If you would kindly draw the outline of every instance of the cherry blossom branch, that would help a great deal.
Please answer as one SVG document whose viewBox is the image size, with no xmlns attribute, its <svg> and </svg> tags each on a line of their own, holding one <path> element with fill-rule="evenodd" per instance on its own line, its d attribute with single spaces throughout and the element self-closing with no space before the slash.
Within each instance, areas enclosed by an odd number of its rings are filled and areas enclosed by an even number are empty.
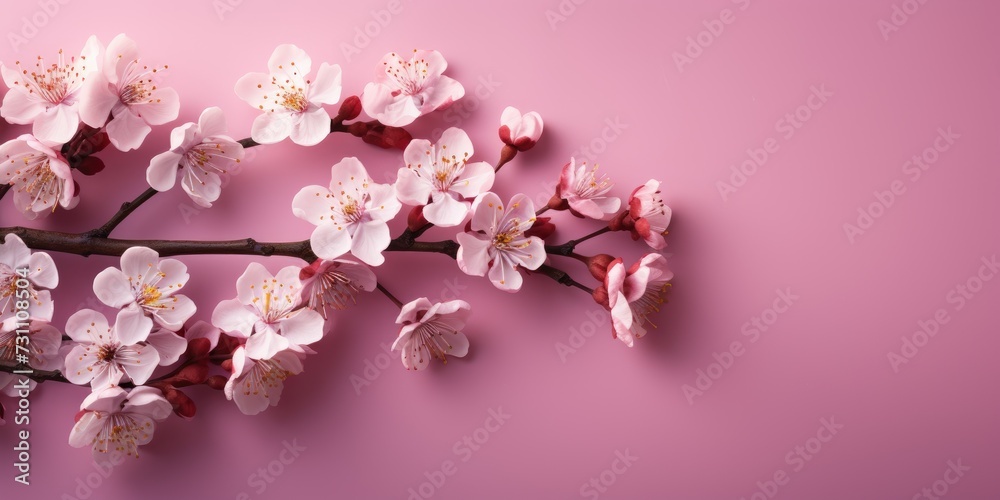
<svg viewBox="0 0 1000 500">
<path fill-rule="evenodd" d="M 0 237 L 10 233 L 17 235 L 32 249 L 54 251 L 85 256 L 96 255 L 119 256 L 129 248 L 135 246 L 143 246 L 153 249 L 163 256 L 206 254 L 250 255 L 268 257 L 274 255 L 296 257 L 310 263 L 317 258 L 310 248 L 309 240 L 273 243 L 267 242 L 259 242 L 252 238 L 222 241 L 148 240 L 133 240 L 117 239 L 98 236 L 88 233 L 67 233 L 18 227 L 0 228 Z"/>
<path fill-rule="evenodd" d="M 547 255 L 574 256 L 575 247 L 582 242 L 611 231 L 610 227 L 606 226 L 602 228 L 584 236 L 567 242 L 560 245 L 546 245 L 545 247 Z"/>
<path fill-rule="evenodd" d="M 30 373 L 17 373 L 38 382 L 50 381 L 75 385 L 63 376 L 61 372 L 57 371 L 45 371 L 32 369 Z M 181 372 L 181 370 L 190 364 L 192 360 L 188 359 L 180 364 L 168 373 L 158 377 L 149 379 L 144 385 L 151 385 L 158 382 L 169 380 Z M 23 365 L 12 365 L 0 364 L 0 372 L 13 373 L 26 370 Z M 131 382 L 122 382 L 116 385 L 125 388 L 132 388 L 136 385 Z M 231 358 L 231 354 L 227 357 Z"/>
<path fill-rule="evenodd" d="M 4 185 L 0 185 L 0 200 L 4 197 L 11 187 L 11 185 L 9 184 L 2 184 Z"/>
<path fill-rule="evenodd" d="M 120 209 L 101 227 L 90 232 L 91 235 L 98 237 L 106 237 L 137 208 L 157 194 L 159 191 L 150 187 L 132 201 L 123 203 Z"/>
</svg>

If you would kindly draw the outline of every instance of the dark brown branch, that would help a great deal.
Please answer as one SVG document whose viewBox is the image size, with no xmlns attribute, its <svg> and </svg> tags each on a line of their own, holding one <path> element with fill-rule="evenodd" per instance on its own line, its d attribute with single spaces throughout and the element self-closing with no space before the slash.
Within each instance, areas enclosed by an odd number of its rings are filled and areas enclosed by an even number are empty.
<svg viewBox="0 0 1000 500">
<path fill-rule="evenodd" d="M 222 241 L 145 240 L 131 240 L 107 238 L 86 233 L 80 234 L 58 232 L 18 227 L 0 229 L 0 237 L 12 233 L 21 238 L 28 247 L 37 250 L 48 250 L 85 256 L 96 255 L 121 256 L 129 247 L 142 246 L 155 250 L 162 256 L 209 254 L 253 255 L 266 257 L 274 255 L 296 257 L 308 262 L 314 261 L 316 257 L 311 250 L 309 240 L 275 243 L 259 242 L 252 238 Z"/>
</svg>

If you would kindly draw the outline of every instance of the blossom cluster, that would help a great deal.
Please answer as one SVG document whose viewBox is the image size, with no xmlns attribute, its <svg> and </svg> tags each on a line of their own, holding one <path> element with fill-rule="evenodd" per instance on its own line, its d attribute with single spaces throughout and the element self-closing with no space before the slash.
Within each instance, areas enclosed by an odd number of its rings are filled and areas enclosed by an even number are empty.
<svg viewBox="0 0 1000 500">
<path fill-rule="evenodd" d="M 375 271 L 390 249 L 405 250 L 430 227 L 455 228 L 455 237 L 439 248 L 454 258 L 461 273 L 485 278 L 500 291 L 518 292 L 529 274 L 547 274 L 586 291 L 611 314 L 612 336 L 630 347 L 654 325 L 649 317 L 665 303 L 673 276 L 662 253 L 671 216 L 656 180 L 649 180 L 623 200 L 613 195 L 615 183 L 604 171 L 571 158 L 562 166 L 551 201 L 539 207 L 523 192 L 503 198 L 494 188 L 501 167 L 539 142 L 545 126 L 539 113 L 508 107 L 500 114 L 498 135 L 503 147 L 497 164 L 478 158 L 471 136 L 461 128 L 447 128 L 436 141 L 412 137 L 403 127 L 464 97 L 463 84 L 445 75 L 446 59 L 434 49 L 384 55 L 361 95 L 343 98 L 341 67 L 323 61 L 313 73 L 313 61 L 304 50 L 289 44 L 278 46 L 267 61 L 267 72 L 250 72 L 235 82 L 235 95 L 260 112 L 250 127 L 250 138 L 236 140 L 227 134 L 227 119 L 219 106 L 204 109 L 197 120 L 172 129 L 168 148 L 152 158 L 144 175 L 153 195 L 177 186 L 198 205 L 208 209 L 219 200 L 226 176 L 245 158 L 245 148 L 285 141 L 312 147 L 334 132 L 349 133 L 379 147 L 402 149 L 403 165 L 390 183 L 377 183 L 358 157 L 342 157 L 316 185 L 303 186 L 290 201 L 291 215 L 313 224 L 305 265 L 271 269 L 252 261 L 235 283 L 235 294 L 209 308 L 200 308 L 183 292 L 191 279 L 186 264 L 150 244 L 116 251 L 120 262 L 93 277 L 93 294 L 113 315 L 89 308 L 72 312 L 61 329 L 55 325 L 52 292 L 58 285 L 58 270 L 49 253 L 34 251 L 10 227 L 0 247 L 0 367 L 13 367 L 19 335 L 30 337 L 29 368 L 90 388 L 69 438 L 71 446 L 91 447 L 96 457 L 114 450 L 136 456 L 138 447 L 150 441 L 156 424 L 173 414 L 191 418 L 196 406 L 182 389 L 196 384 L 220 390 L 242 413 L 254 415 L 278 403 L 286 378 L 301 373 L 314 346 L 332 331 L 337 313 L 356 303 L 361 294 L 379 289 L 400 306 L 393 349 L 406 369 L 425 370 L 434 359 L 444 362 L 469 352 L 470 303 L 460 300 L 434 302 L 423 296 L 403 304 L 382 287 Z M 122 33 L 105 45 L 91 36 L 78 56 L 65 58 L 60 50 L 55 64 L 0 66 L 7 87 L 0 113 L 9 123 L 31 125 L 31 132 L 0 145 L 0 181 L 13 193 L 14 206 L 29 220 L 74 207 L 81 198 L 74 174 L 93 175 L 104 168 L 96 154 L 109 145 L 126 152 L 140 147 L 153 127 L 176 120 L 180 108 L 179 95 L 160 80 L 168 66 L 149 66 L 140 56 L 136 43 Z M 633 264 L 608 254 L 585 256 L 575 252 L 576 244 L 599 234 L 622 231 L 653 250 Z M 601 222 L 601 230 L 561 245 L 551 244 L 557 223 L 541 214 L 551 210 Z M 592 289 L 549 264 L 554 256 L 582 261 L 597 284 Z M 407 230 L 393 239 L 389 222 L 406 212 Z M 0 372 L 0 389 L 11 395 L 15 378 L 6 371 Z M 25 297 L 30 303 L 19 317 L 14 304 Z M 88 238 L 106 238 L 113 226 L 101 234 L 86 233 Z M 356 120 L 363 111 L 372 121 Z M 326 107 L 341 103 L 333 115 Z"/>
</svg>

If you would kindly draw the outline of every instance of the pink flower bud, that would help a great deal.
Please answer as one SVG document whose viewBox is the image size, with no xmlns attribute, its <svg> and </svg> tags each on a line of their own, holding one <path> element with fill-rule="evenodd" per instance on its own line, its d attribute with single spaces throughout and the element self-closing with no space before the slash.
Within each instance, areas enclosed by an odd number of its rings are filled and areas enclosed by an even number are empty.
<svg viewBox="0 0 1000 500">
<path fill-rule="evenodd" d="M 543 120 L 537 112 L 530 112 L 522 115 L 520 111 L 512 107 L 506 107 L 501 116 L 499 135 L 503 142 L 519 151 L 526 151 L 532 148 L 539 139 L 543 130 Z"/>
</svg>

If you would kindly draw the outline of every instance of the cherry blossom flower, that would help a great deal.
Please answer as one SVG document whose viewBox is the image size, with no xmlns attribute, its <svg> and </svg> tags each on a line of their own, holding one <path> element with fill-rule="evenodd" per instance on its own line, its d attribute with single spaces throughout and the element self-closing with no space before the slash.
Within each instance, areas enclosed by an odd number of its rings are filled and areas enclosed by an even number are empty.
<svg viewBox="0 0 1000 500">
<path fill-rule="evenodd" d="M 187 297 L 177 293 L 187 282 L 189 278 L 186 265 L 175 259 L 160 259 L 157 251 L 144 247 L 130 247 L 121 256 L 121 270 L 110 266 L 95 277 L 93 288 L 96 295 L 105 305 L 118 308 L 126 307 L 137 308 L 150 315 L 158 324 L 175 332 L 197 311 L 194 302 Z"/>
<path fill-rule="evenodd" d="M 95 461 L 99 461 L 109 453 L 118 453 L 130 456 L 138 457 L 138 447 L 150 442 L 155 429 L 155 422 L 165 420 L 172 412 L 172 406 L 163 396 L 160 390 L 151 387 L 139 386 L 128 392 L 119 387 L 112 387 L 93 392 L 82 402 L 80 414 L 69 436 L 69 445 L 78 448 L 91 446 Z"/>
<path fill-rule="evenodd" d="M 611 312 L 613 337 L 617 338 L 630 347 L 634 345 L 634 340 L 645 335 L 647 323 L 655 327 L 648 319 L 648 315 L 659 310 L 661 306 L 666 300 L 666 296 L 673 274 L 668 268 L 666 258 L 659 254 L 648 254 L 626 271 L 621 258 L 615 259 L 608 268 L 605 283 L 609 301 L 608 307 Z"/>
<path fill-rule="evenodd" d="M 405 167 L 399 169 L 395 188 L 400 201 L 413 206 L 425 205 L 422 213 L 428 222 L 443 227 L 457 226 L 463 222 L 468 215 L 471 203 L 462 199 L 474 198 L 492 187 L 495 176 L 493 167 L 485 162 L 467 163 L 474 151 L 471 140 L 463 130 L 453 127 L 444 131 L 437 145 L 427 140 L 412 140 L 404 151 Z"/>
<path fill-rule="evenodd" d="M 300 357 L 304 355 L 291 350 L 283 350 L 268 359 L 254 359 L 248 353 L 246 348 L 242 346 L 234 351 L 232 360 L 233 372 L 224 387 L 224 392 L 228 400 L 234 400 L 241 412 L 247 415 L 254 415 L 278 403 L 283 389 L 284 380 L 291 375 L 298 374 L 304 370 Z"/>
<path fill-rule="evenodd" d="M 470 315 L 471 307 L 466 301 L 456 300 L 440 303 L 432 303 L 426 298 L 420 298 L 402 306 L 400 313 L 395 322 L 402 325 L 399 335 L 392 346 L 392 351 L 401 351 L 401 360 L 406 369 L 422 370 L 427 367 L 431 358 L 436 358 L 446 365 L 447 361 L 446 356 L 463 357 L 468 353 L 469 341 L 462 331 Z"/>
<path fill-rule="evenodd" d="M 22 135 L 1 145 L 0 146 L 0 183 L 12 185 L 14 205 L 29 219 L 43 217 L 54 211 L 58 205 L 68 210 L 75 207 L 79 200 L 69 165 L 63 156 L 31 135 Z"/>
<path fill-rule="evenodd" d="M 32 135 L 50 145 L 68 143 L 77 131 L 80 121 L 78 106 L 84 81 L 98 69 L 98 58 L 101 47 L 96 37 L 91 36 L 87 41 L 79 57 L 70 57 L 68 62 L 60 49 L 56 63 L 46 65 L 42 57 L 38 57 L 33 67 L 24 67 L 18 60 L 13 67 L 0 66 L 4 82 L 11 90 L 4 97 L 0 113 L 8 122 L 18 124 L 33 124 Z"/>
<path fill-rule="evenodd" d="M 529 112 L 522 115 L 518 109 L 508 106 L 502 113 L 500 122 L 499 135 L 503 143 L 523 152 L 531 149 L 539 139 L 543 130 L 543 122 L 541 116 L 536 112 Z"/>
<path fill-rule="evenodd" d="M 52 319 L 54 304 L 49 291 L 58 285 L 59 278 L 57 269 L 53 260 L 47 253 L 31 251 L 18 236 L 8 232 L 0 246 L 0 323 L 14 317 L 18 311 L 16 301 L 25 299 L 29 301 L 27 311 L 30 319 L 48 321 Z"/>
<path fill-rule="evenodd" d="M 565 165 L 562 170 L 559 183 L 556 189 L 556 197 L 564 201 L 575 215 L 601 220 L 618 211 L 622 202 L 619 198 L 606 196 L 615 184 L 603 174 L 598 176 L 596 164 L 592 169 L 588 170 L 586 161 L 576 167 L 575 159 L 571 158 L 570 162 Z"/>
<path fill-rule="evenodd" d="M 364 264 L 348 260 L 326 260 L 318 259 L 314 262 L 301 270 L 299 276 L 303 283 L 302 294 L 303 301 L 307 303 L 309 308 L 320 313 L 324 319 L 328 319 L 330 310 L 342 310 L 347 308 L 349 303 L 356 303 L 356 297 L 361 292 L 372 292 L 376 287 L 376 275 Z"/>
<path fill-rule="evenodd" d="M 376 69 L 375 81 L 366 85 L 362 95 L 362 105 L 365 112 L 385 125 L 400 127 L 411 123 L 420 116 L 445 107 L 464 96 L 465 92 L 464 87 L 458 82 L 442 74 L 447 67 L 447 62 L 437 50 L 414 50 L 409 62 L 395 52 L 384 55 Z"/>
<path fill-rule="evenodd" d="M 89 382 L 95 390 L 117 385 L 126 375 L 134 384 L 143 384 L 148 380 L 160 360 L 157 350 L 143 343 L 150 333 L 154 322 L 137 310 L 127 309 L 118 312 L 115 325 L 111 327 L 103 314 L 90 309 L 84 309 L 74 314 L 67 320 L 66 333 L 77 344 L 67 353 L 64 375 L 70 382 L 81 385 Z"/>
<path fill-rule="evenodd" d="M 246 343 L 246 355 L 256 360 L 266 360 L 287 349 L 302 352 L 303 347 L 319 340 L 323 335 L 323 317 L 317 312 L 300 306 L 303 286 L 299 278 L 300 268 L 291 265 L 280 270 L 277 275 L 273 275 L 260 263 L 253 262 L 249 264 L 246 270 L 236 282 L 237 298 L 220 302 L 212 314 L 212 323 L 229 335 L 248 339 Z"/>
<path fill-rule="evenodd" d="M 519 291 L 523 279 L 516 269 L 520 266 L 532 270 L 538 269 L 546 258 L 543 241 L 536 236 L 526 237 L 523 233 L 531 228 L 535 220 L 535 210 L 529 197 L 523 194 L 513 196 L 506 210 L 496 194 L 488 192 L 479 196 L 473 204 L 471 226 L 473 233 L 459 233 L 457 237 L 460 247 L 457 254 L 458 265 L 466 274 L 482 276 L 489 272 L 489 278 L 497 288 L 510 292 Z"/>
<path fill-rule="evenodd" d="M 104 53 L 102 70 L 88 78 L 83 88 L 80 109 L 80 117 L 87 125 L 97 128 L 104 126 L 110 141 L 118 150 L 127 151 L 138 148 L 151 130 L 150 125 L 162 125 L 177 118 L 179 110 L 179 98 L 175 90 L 161 85 L 161 74 L 168 67 L 150 67 L 140 61 L 138 47 L 135 42 L 124 34 L 118 34 L 109 44 Z"/>
<path fill-rule="evenodd" d="M 147 170 L 147 180 L 150 186 L 159 191 L 169 190 L 175 185 L 178 168 L 182 171 L 181 187 L 198 206 L 210 208 L 220 195 L 223 177 L 244 158 L 244 147 L 226 134 L 226 121 L 221 109 L 217 107 L 210 107 L 203 111 L 197 124 L 190 122 L 174 129 L 171 134 L 171 150 L 154 156 Z"/>
<path fill-rule="evenodd" d="M 294 143 L 305 146 L 315 145 L 322 141 L 331 131 L 331 118 L 322 105 L 336 103 L 340 100 L 342 75 L 340 66 L 322 63 L 314 80 L 305 78 L 311 69 L 311 58 L 301 49 L 294 45 L 284 44 L 275 49 L 268 62 L 269 73 L 249 73 L 240 78 L 235 87 L 236 94 L 250 105 L 264 112 L 256 118 L 252 126 L 251 136 L 254 141 L 263 144 L 277 143 L 290 136 Z"/>
<path fill-rule="evenodd" d="M 642 238 L 651 248 L 659 250 L 666 247 L 666 242 L 663 237 L 666 233 L 671 217 L 672 211 L 664 202 L 659 191 L 660 181 L 650 179 L 642 186 L 635 189 L 629 198 L 629 215 L 633 220 L 632 234 L 634 239 Z"/>
<path fill-rule="evenodd" d="M 317 226 L 310 238 L 311 248 L 320 259 L 333 260 L 349 251 L 356 257 L 367 264 L 377 266 L 385 262 L 381 252 L 387 248 L 391 240 L 387 223 L 400 211 L 401 205 L 391 185 L 373 183 L 362 163 L 356 158 L 350 157 L 333 166 L 330 188 L 315 185 L 307 186 L 298 192 L 291 203 L 294 215 Z"/>
<path fill-rule="evenodd" d="M 18 354 L 27 355 L 27 365 L 36 370 L 51 371 L 62 369 L 62 360 L 59 355 L 59 349 L 61 345 L 61 332 L 44 321 L 31 321 L 26 324 L 18 322 L 14 317 L 0 324 L 0 364 L 11 366 L 24 362 L 18 358 Z M 0 392 L 15 398 L 20 389 L 18 384 L 24 377 L 4 372 L 0 372 Z M 37 383 L 34 379 L 29 379 L 28 384 L 29 390 L 33 390 Z M 27 343 L 18 340 L 19 337 L 27 339 Z"/>
</svg>

